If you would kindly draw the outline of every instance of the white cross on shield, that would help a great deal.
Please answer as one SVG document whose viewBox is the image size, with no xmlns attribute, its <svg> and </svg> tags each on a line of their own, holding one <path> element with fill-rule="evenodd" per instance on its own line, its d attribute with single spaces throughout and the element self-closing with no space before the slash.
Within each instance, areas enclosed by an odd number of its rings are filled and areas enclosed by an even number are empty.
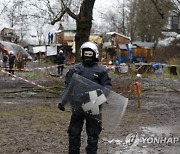
<svg viewBox="0 0 180 154">
<path fill-rule="evenodd" d="M 97 95 L 97 91 L 96 90 L 88 92 L 89 94 L 90 101 L 82 105 L 83 110 L 86 112 L 91 111 L 92 115 L 96 115 L 100 114 L 99 106 L 106 102 L 107 102 L 107 100 L 104 94 L 103 93 L 99 96 Z"/>
</svg>

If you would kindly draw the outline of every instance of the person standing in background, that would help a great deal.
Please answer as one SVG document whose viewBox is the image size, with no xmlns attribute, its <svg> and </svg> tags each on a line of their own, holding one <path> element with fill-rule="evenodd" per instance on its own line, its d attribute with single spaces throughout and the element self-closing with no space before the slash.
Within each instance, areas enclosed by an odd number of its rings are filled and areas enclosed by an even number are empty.
<svg viewBox="0 0 180 154">
<path fill-rule="evenodd" d="M 3 67 L 6 71 L 8 58 L 5 52 L 3 55 Z"/>
<path fill-rule="evenodd" d="M 57 60 L 58 68 L 57 66 L 58 70 L 58 76 L 59 74 L 62 78 L 63 74 L 64 64 L 65 56 L 63 54 L 63 50 L 60 50 L 59 54 L 57 56 Z"/>
<path fill-rule="evenodd" d="M 51 40 L 51 33 L 49 31 L 48 36 L 48 44 L 50 44 Z"/>
<path fill-rule="evenodd" d="M 14 51 L 10 51 L 9 60 L 9 72 L 10 74 L 14 74 L 14 63 L 16 58 L 13 52 Z"/>
<path fill-rule="evenodd" d="M 51 44 L 53 43 L 53 34 L 52 32 L 50 36 Z"/>
</svg>

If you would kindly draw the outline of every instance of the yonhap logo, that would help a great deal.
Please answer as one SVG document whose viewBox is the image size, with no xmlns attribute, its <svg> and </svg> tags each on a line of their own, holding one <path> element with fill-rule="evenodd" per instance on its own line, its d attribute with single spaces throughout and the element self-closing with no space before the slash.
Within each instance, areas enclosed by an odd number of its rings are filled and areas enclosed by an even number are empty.
<svg viewBox="0 0 180 154">
<path fill-rule="evenodd" d="M 174 144 L 180 141 L 180 138 L 178 137 L 167 137 L 161 136 L 147 137 L 139 136 L 138 133 L 131 133 L 127 135 L 125 139 L 126 145 L 131 148 L 135 147 L 136 146 L 140 143 L 147 144 Z"/>
<path fill-rule="evenodd" d="M 140 140 L 138 133 L 131 133 L 127 135 L 125 140 L 126 144 L 130 147 L 134 147 L 137 146 Z"/>
</svg>

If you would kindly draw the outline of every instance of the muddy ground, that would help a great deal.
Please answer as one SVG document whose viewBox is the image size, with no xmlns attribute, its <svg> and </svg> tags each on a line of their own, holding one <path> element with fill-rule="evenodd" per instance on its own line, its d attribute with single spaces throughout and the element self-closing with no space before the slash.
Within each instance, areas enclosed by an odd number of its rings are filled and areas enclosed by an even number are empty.
<svg viewBox="0 0 180 154">
<path fill-rule="evenodd" d="M 44 67 L 37 64 L 32 64 L 28 72 L 21 71 L 15 72 L 16 75 L 45 87 L 45 89 L 35 86 L 18 78 L 14 78 L 0 71 L 0 153 L 5 154 L 31 154 L 35 153 L 42 154 L 66 154 L 68 147 L 68 137 L 66 133 L 70 117 L 70 112 L 62 112 L 58 110 L 57 105 L 60 95 L 64 85 L 64 80 L 65 79 L 46 74 L 56 74 L 56 68 L 36 70 L 33 68 Z M 116 74 L 112 79 L 113 83 L 113 90 L 130 99 L 124 116 L 115 132 L 108 132 L 102 131 L 100 137 L 98 154 L 136 154 L 140 153 L 145 154 L 179 154 L 180 148 L 180 78 L 162 78 L 159 76 L 155 78 L 143 78 L 139 79 L 126 77 L 125 75 L 121 76 Z M 132 92 L 132 83 L 137 80 L 141 83 L 142 87 L 141 102 L 141 106 L 139 110 L 137 107 L 137 97 Z M 81 154 L 85 153 L 86 139 L 86 134 L 84 129 L 82 135 L 82 139 Z M 134 133 L 136 137 L 130 144 L 127 139 L 133 136 Z"/>
</svg>

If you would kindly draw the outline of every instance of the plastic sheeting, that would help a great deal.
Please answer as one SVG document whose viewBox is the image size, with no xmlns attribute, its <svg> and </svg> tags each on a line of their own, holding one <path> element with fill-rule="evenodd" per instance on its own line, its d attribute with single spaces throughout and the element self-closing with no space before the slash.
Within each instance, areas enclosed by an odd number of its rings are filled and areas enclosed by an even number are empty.
<svg viewBox="0 0 180 154">
<path fill-rule="evenodd" d="M 9 42 L 4 41 L 0 41 L 0 45 L 4 47 L 5 49 L 9 51 L 13 51 L 16 56 L 19 52 L 22 53 L 22 57 L 25 58 L 32 60 L 32 58 L 27 52 L 24 48 L 17 44 Z"/>
</svg>

